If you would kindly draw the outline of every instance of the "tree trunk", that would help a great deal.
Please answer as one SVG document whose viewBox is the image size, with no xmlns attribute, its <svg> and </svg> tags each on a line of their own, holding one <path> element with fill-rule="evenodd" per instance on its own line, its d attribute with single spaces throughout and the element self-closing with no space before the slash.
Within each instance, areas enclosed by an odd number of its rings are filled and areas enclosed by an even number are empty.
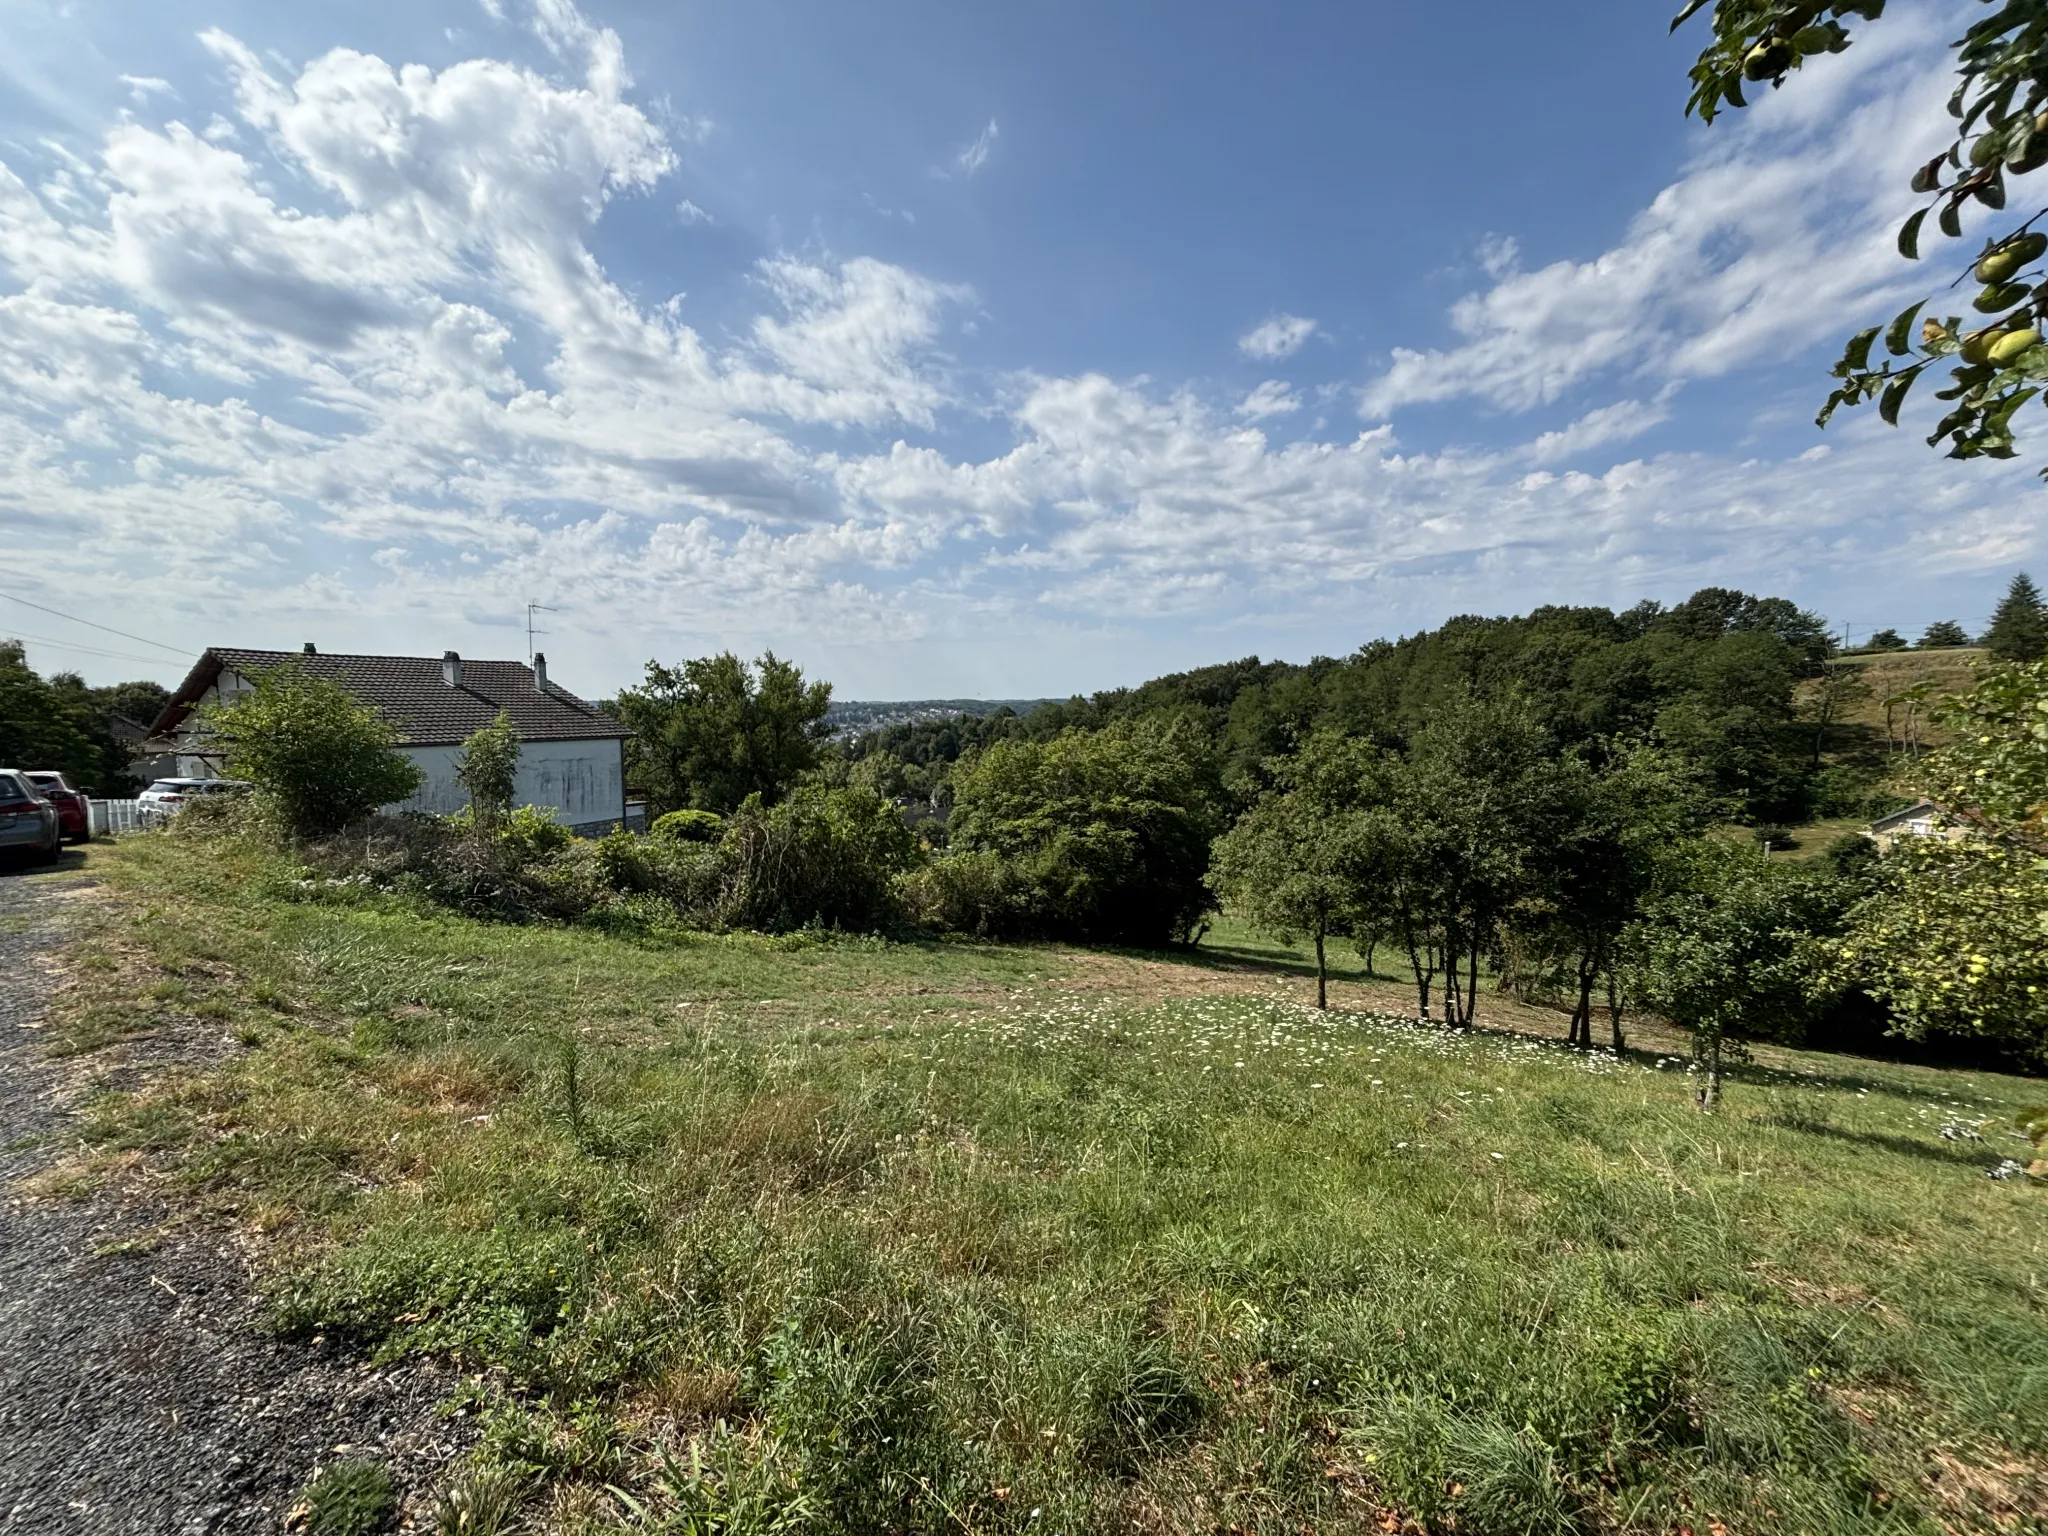
<svg viewBox="0 0 2048 1536">
<path fill-rule="evenodd" d="M 1459 976 L 1459 952 L 1453 933 L 1447 928 L 1441 958 L 1445 984 L 1440 990 L 1442 997 L 1442 1021 L 1454 1029 L 1460 1023 L 1459 1010 L 1461 999 L 1461 984 Z"/>
<path fill-rule="evenodd" d="M 1589 956 L 1582 955 L 1578 962 L 1578 997 L 1573 1017 L 1570 1044 L 1583 1049 L 1591 1049 L 1591 1010 L 1595 971 Z"/>
<path fill-rule="evenodd" d="M 1717 1109 L 1721 1091 L 1721 1035 L 1717 1030 L 1712 1036 L 1709 1043 L 1705 1076 L 1701 1086 L 1696 1092 L 1696 1102 L 1702 1111 L 1711 1113 Z"/>
<path fill-rule="evenodd" d="M 1418 949 L 1412 931 L 1404 931 L 1404 941 L 1418 990 L 1420 1019 L 1427 1022 L 1430 1018 L 1430 983 L 1434 973 L 1434 956 L 1425 970 L 1423 955 Z M 1425 940 L 1424 951 L 1428 947 Z"/>
<path fill-rule="evenodd" d="M 1318 921 L 1315 932 L 1315 947 L 1317 967 L 1317 1005 L 1319 1010 L 1327 1010 L 1327 973 L 1325 951 L 1325 926 L 1322 921 Z"/>
<path fill-rule="evenodd" d="M 1838 682 L 1835 666 L 1831 664 L 1824 664 L 1821 692 L 1816 711 L 1816 728 L 1812 754 L 1812 765 L 1817 771 L 1822 761 L 1825 736 L 1832 719 L 1837 700 L 1836 696 Z"/>
<path fill-rule="evenodd" d="M 1610 966 L 1607 972 L 1607 1003 L 1611 1027 L 1612 1047 L 1617 1057 L 1624 1056 L 1626 1051 L 1622 1021 L 1622 997 L 1616 976 Z"/>
<path fill-rule="evenodd" d="M 1468 985 L 1462 1023 L 1466 1027 L 1470 1027 L 1476 1015 L 1476 1002 L 1478 982 L 1479 943 L 1476 929 L 1469 949 L 1467 959 Z"/>
</svg>

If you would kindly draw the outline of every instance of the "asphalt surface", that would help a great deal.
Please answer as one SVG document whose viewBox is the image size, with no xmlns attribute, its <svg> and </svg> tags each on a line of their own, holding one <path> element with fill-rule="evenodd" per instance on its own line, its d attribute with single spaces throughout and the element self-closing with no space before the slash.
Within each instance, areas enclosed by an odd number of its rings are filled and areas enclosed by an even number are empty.
<svg viewBox="0 0 2048 1536">
<path fill-rule="evenodd" d="M 0 1536 L 176 1536 L 284 1531 L 299 1494 L 322 1462 L 344 1452 L 385 1462 L 423 1527 L 431 1491 L 465 1436 L 435 1409 L 453 1382 L 425 1367 L 374 1369 L 318 1343 L 282 1340 L 264 1330 L 249 1256 L 229 1232 L 172 1219 L 175 1213 L 134 1192 L 85 1199 L 37 1198 L 21 1185 L 73 1148 L 77 1108 L 94 1073 L 126 1085 L 176 1064 L 221 1057 L 233 1048 L 214 1025 L 194 1018 L 80 1064 L 52 1062 L 41 1047 L 42 1025 L 64 974 L 55 954 L 64 942 L 67 916 L 92 884 L 73 855 L 71 875 L 29 877 L 0 868 Z"/>
</svg>

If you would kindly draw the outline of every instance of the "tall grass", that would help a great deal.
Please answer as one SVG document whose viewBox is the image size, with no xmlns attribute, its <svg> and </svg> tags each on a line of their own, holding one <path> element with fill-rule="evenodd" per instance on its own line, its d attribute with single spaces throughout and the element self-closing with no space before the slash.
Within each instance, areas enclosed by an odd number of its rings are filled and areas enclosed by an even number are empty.
<svg viewBox="0 0 2048 1536">
<path fill-rule="evenodd" d="M 99 1103 L 93 1129 L 104 1148 L 141 1149 L 196 1199 L 271 1232 L 278 1325 L 352 1340 L 369 1359 L 438 1354 L 469 1366 L 488 1427 L 466 1481 L 442 1497 L 443 1530 L 964 1532 L 1452 1530 L 1484 1536 L 1625 1530 L 1991 1531 L 2042 1518 L 2048 1448 L 2047 1222 L 2040 1189 L 1987 1179 L 2012 1109 L 2039 1088 L 2019 1080 L 1792 1055 L 1736 1084 L 1720 1117 L 1699 1116 L 1677 1059 L 1588 1057 L 1518 1038 L 1450 1035 L 1363 1013 L 1317 1014 L 1249 971 L 1172 1001 L 1076 988 L 1090 967 L 1056 949 L 660 937 L 489 927 L 313 884 L 249 847 L 140 839 L 94 857 L 118 896 L 94 944 L 134 962 L 86 972 L 72 1009 L 83 1047 L 207 1006 L 245 1043 L 228 1062 Z"/>
</svg>

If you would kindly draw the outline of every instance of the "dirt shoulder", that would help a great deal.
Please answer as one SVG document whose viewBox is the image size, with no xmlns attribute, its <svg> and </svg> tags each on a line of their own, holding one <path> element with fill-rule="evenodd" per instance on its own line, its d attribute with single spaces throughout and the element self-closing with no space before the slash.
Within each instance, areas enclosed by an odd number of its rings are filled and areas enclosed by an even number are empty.
<svg viewBox="0 0 2048 1536">
<path fill-rule="evenodd" d="M 174 1223 L 171 1210 L 135 1192 L 78 1199 L 37 1197 L 32 1182 L 74 1143 L 73 1122 L 96 1080 L 138 1078 L 171 1063 L 225 1052 L 217 1027 L 195 1018 L 83 1061 L 55 1064 L 41 1045 L 50 1004 L 65 981 L 58 953 L 71 926 L 67 911 L 94 895 L 76 856 L 70 873 L 44 877 L 0 870 L 0 1310 L 0 1536 L 277 1532 L 318 1465 L 344 1448 L 386 1462 L 417 1503 L 458 1448 L 460 1432 L 435 1410 L 451 1382 L 421 1368 L 368 1369 L 331 1348 L 280 1340 L 262 1328 L 250 1258 L 228 1233 Z"/>
</svg>

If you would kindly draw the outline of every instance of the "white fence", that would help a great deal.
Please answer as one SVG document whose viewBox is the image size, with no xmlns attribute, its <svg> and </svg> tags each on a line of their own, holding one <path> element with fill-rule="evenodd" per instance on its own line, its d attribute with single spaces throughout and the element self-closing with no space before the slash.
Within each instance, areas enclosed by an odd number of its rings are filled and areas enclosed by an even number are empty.
<svg viewBox="0 0 2048 1536">
<path fill-rule="evenodd" d="M 114 835 L 142 830 L 146 824 L 139 802 L 133 799 L 89 799 L 89 827 L 94 836 Z"/>
</svg>

